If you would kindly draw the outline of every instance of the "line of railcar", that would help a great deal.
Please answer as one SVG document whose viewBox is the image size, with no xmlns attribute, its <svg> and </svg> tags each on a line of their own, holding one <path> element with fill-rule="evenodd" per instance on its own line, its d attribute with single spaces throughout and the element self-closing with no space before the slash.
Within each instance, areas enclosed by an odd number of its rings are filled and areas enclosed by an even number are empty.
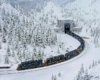
<svg viewBox="0 0 100 80">
<path fill-rule="evenodd" d="M 59 63 L 70 59 L 76 56 L 82 52 L 84 50 L 85 44 L 84 40 L 79 36 L 69 31 L 70 32 L 65 32 L 76 39 L 80 42 L 80 46 L 76 49 L 70 52 L 66 53 L 64 54 L 66 55 L 60 55 L 48 58 L 47 58 L 45 62 L 43 64 L 43 60 L 42 59 L 40 60 L 26 61 L 28 62 L 20 62 L 22 63 L 18 65 L 17 70 L 19 71 L 20 70 L 31 69 L 45 66 L 49 66 L 50 65 Z"/>
<path fill-rule="evenodd" d="M 2 64 L 1 66 L 0 64 L 0 69 L 9 69 L 11 65 L 7 64 Z"/>
</svg>

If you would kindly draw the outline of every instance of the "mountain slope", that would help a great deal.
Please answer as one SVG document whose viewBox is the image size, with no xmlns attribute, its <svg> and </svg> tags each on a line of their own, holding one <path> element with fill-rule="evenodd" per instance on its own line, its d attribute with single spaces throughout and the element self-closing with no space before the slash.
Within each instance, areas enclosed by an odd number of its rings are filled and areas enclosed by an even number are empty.
<svg viewBox="0 0 100 80">
<path fill-rule="evenodd" d="M 35 7 L 39 4 L 42 5 L 44 1 L 44 0 L 13 0 L 8 0 L 8 3 L 9 1 L 14 8 L 16 4 L 16 6 L 19 5 L 23 8 L 25 12 L 29 10 L 31 9 L 29 8 L 34 8 Z M 76 0 L 45 0 L 46 1 L 48 2 L 51 1 L 60 6 L 61 7 L 63 7 L 69 3 L 71 3 L 75 1 Z M 27 6 L 27 7 L 26 8 L 26 6 Z"/>
</svg>

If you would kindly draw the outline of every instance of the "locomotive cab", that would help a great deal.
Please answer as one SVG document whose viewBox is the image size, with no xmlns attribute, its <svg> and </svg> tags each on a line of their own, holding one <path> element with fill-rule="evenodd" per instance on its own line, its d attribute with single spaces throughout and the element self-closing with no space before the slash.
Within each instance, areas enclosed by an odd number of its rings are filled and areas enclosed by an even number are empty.
<svg viewBox="0 0 100 80">
<path fill-rule="evenodd" d="M 17 69 L 17 70 L 21 70 L 21 67 L 19 63 Z"/>
</svg>

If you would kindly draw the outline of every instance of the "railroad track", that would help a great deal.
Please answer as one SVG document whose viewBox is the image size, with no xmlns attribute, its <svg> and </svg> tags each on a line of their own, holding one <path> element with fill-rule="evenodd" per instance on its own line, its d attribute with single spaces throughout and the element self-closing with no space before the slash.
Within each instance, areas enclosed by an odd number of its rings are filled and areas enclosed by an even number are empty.
<svg viewBox="0 0 100 80">
<path fill-rule="evenodd" d="M 5 75 L 16 74 L 28 72 L 32 72 L 36 71 L 43 70 L 51 68 L 58 66 L 67 64 L 71 62 L 80 58 L 86 54 L 90 48 L 89 44 L 85 41 L 85 47 L 81 54 L 80 54 L 77 56 L 73 58 L 66 61 L 62 62 L 58 64 L 51 65 L 38 68 L 31 69 L 19 71 L 15 70 L 0 70 L 0 75 Z"/>
</svg>

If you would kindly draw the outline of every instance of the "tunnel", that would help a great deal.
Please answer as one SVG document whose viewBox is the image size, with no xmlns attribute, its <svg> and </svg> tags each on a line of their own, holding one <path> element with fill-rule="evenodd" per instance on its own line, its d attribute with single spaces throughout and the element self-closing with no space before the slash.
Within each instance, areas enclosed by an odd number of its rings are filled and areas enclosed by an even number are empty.
<svg viewBox="0 0 100 80">
<path fill-rule="evenodd" d="M 70 23 L 65 23 L 64 28 L 65 26 L 65 32 L 66 34 L 69 30 L 70 32 Z"/>
</svg>

